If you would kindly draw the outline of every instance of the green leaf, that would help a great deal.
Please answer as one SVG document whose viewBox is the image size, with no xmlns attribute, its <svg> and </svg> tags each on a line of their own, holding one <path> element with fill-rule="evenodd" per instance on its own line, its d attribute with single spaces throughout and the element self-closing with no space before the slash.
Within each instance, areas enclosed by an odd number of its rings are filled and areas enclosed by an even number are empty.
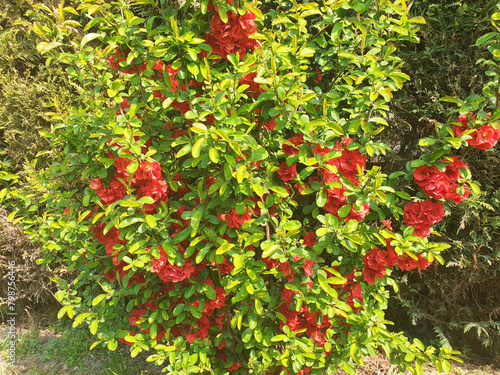
<svg viewBox="0 0 500 375">
<path fill-rule="evenodd" d="M 323 190 L 322 190 L 316 194 L 316 202 L 317 206 L 321 208 L 324 207 L 327 201 L 327 193 Z"/>
<path fill-rule="evenodd" d="M 82 48 L 89 42 L 94 39 L 98 38 L 102 39 L 103 36 L 101 34 L 95 33 L 88 33 L 90 34 L 86 34 L 82 39 L 80 43 L 80 48 Z"/>
<path fill-rule="evenodd" d="M 440 101 L 448 102 L 453 103 L 457 103 L 457 104 L 461 102 L 457 99 L 457 98 L 449 96 L 444 97 L 440 98 Z"/>
<path fill-rule="evenodd" d="M 366 2 L 366 0 L 364 3 L 360 1 L 361 2 L 358 2 L 353 5 L 353 9 L 357 12 L 360 13 L 364 13 L 369 7 L 371 3 L 371 0 L 370 2 Z"/>
<path fill-rule="evenodd" d="M 279 196 L 284 197 L 288 197 L 289 194 L 288 193 L 286 189 L 278 186 L 273 186 L 269 188 L 273 191 Z"/>
<path fill-rule="evenodd" d="M 131 174 L 135 173 L 138 168 L 138 161 L 136 160 L 132 160 L 126 168 L 126 171 Z"/>
<path fill-rule="evenodd" d="M 97 332 L 98 325 L 98 321 L 96 320 L 94 320 L 90 325 L 90 330 L 91 334 L 95 335 Z"/>
<path fill-rule="evenodd" d="M 111 351 L 112 351 L 116 350 L 118 343 L 118 341 L 114 338 L 110 340 L 109 340 L 107 344 L 107 348 Z"/>
<path fill-rule="evenodd" d="M 66 314 L 69 307 L 69 305 L 65 305 L 67 306 L 63 306 L 59 311 L 57 315 L 58 319 L 60 319 Z"/>
<path fill-rule="evenodd" d="M 153 204 L 155 201 L 152 197 L 146 196 L 139 198 L 139 202 L 145 204 Z"/>
<path fill-rule="evenodd" d="M 202 284 L 202 287 L 205 294 L 209 299 L 214 300 L 217 298 L 216 293 L 212 286 L 206 284 Z"/>
<path fill-rule="evenodd" d="M 477 184 L 470 182 L 468 183 L 470 187 L 472 192 L 476 195 L 480 194 L 481 191 L 479 186 Z"/>
<path fill-rule="evenodd" d="M 92 304 L 92 306 L 95 306 L 99 304 L 106 296 L 106 294 L 101 294 L 97 296 L 93 299 Z"/>
<path fill-rule="evenodd" d="M 44 42 L 40 42 L 37 46 L 38 51 L 42 54 L 44 54 L 48 52 L 53 49 L 63 45 L 65 44 L 58 42 L 48 42 L 50 43 Z"/>
<path fill-rule="evenodd" d="M 426 162 L 423 160 L 413 160 L 410 164 L 411 167 L 416 168 L 420 166 L 426 165 Z"/>
<path fill-rule="evenodd" d="M 432 137 L 426 137 L 428 138 L 424 138 L 420 139 L 419 144 L 421 146 L 429 146 L 437 142 L 437 139 Z"/>
<path fill-rule="evenodd" d="M 416 360 L 415 362 L 415 366 L 416 374 L 419 375 L 423 375 L 423 368 L 421 363 L 420 360 Z"/>
<path fill-rule="evenodd" d="M 280 334 L 275 336 L 270 340 L 273 342 L 277 342 L 282 341 L 287 338 L 287 336 L 283 334 Z"/>
<path fill-rule="evenodd" d="M 256 194 L 260 197 L 262 197 L 264 194 L 264 189 L 258 184 L 254 183 L 253 185 L 252 183 L 252 188 Z"/>
<path fill-rule="evenodd" d="M 299 56 L 302 57 L 310 57 L 314 56 L 314 55 L 316 51 L 313 49 L 308 47 L 304 47 L 299 53 Z"/>
<path fill-rule="evenodd" d="M 205 143 L 205 138 L 199 138 L 195 143 L 193 146 L 192 151 L 192 156 L 195 158 L 199 157 L 201 153 L 201 149 L 202 147 Z"/>
<path fill-rule="evenodd" d="M 245 178 L 247 170 L 247 166 L 245 165 L 241 165 L 238 169 L 236 175 L 237 181 L 240 185 L 242 183 Z"/>
<path fill-rule="evenodd" d="M 216 250 L 216 255 L 221 255 L 225 253 L 235 246 L 233 243 L 232 243 L 227 242 L 222 245 Z"/>
<path fill-rule="evenodd" d="M 396 194 L 400 197 L 404 199 L 409 200 L 411 199 L 411 197 L 408 193 L 400 191 L 396 191 Z"/>
<path fill-rule="evenodd" d="M 350 356 L 353 358 L 357 356 L 358 345 L 355 343 L 351 343 L 350 348 Z"/>
<path fill-rule="evenodd" d="M 342 218 L 347 216 L 350 212 L 351 210 L 351 206 L 352 205 L 348 204 L 341 207 L 338 212 L 338 216 Z"/>
<path fill-rule="evenodd" d="M 477 46 L 479 46 L 494 38 L 498 38 L 500 37 L 500 33 L 496 32 L 490 32 L 486 34 L 477 39 L 476 43 L 474 44 Z"/>
<path fill-rule="evenodd" d="M 173 315 L 176 316 L 178 316 L 184 309 L 185 304 L 181 304 L 183 303 L 176 305 L 173 311 Z"/>
<path fill-rule="evenodd" d="M 229 22 L 228 21 L 228 18 L 227 13 L 223 7 L 218 7 L 218 12 L 221 20 L 225 23 Z"/>
<path fill-rule="evenodd" d="M 343 362 L 342 367 L 342 369 L 350 375 L 356 375 L 357 373 L 355 369 L 349 363 L 345 362 Z"/>
<path fill-rule="evenodd" d="M 7 219 L 9 222 L 13 220 L 15 216 L 19 211 L 20 210 L 15 210 L 17 211 L 14 211 L 8 215 Z"/>
<path fill-rule="evenodd" d="M 260 300 L 261 299 L 256 298 L 255 301 L 255 310 L 259 315 L 263 314 L 263 309 L 262 304 Z"/>
<path fill-rule="evenodd" d="M 194 211 L 193 209 L 193 214 L 191 218 L 190 225 L 193 230 L 196 231 L 198 227 L 200 222 L 203 215 L 203 211 L 200 209 L 195 209 Z"/>
<path fill-rule="evenodd" d="M 249 342 L 253 335 L 253 329 L 249 328 L 247 328 L 242 334 L 242 341 L 245 343 Z"/>
<path fill-rule="evenodd" d="M 250 11 L 255 14 L 257 20 L 261 20 L 263 17 L 263 13 L 257 8 L 251 5 L 246 5 L 246 8 Z"/>
<path fill-rule="evenodd" d="M 215 163 L 219 163 L 219 154 L 216 148 L 211 148 L 209 151 L 209 157 L 211 161 Z"/>
<path fill-rule="evenodd" d="M 154 216 L 152 215 L 147 215 L 146 218 L 146 223 L 147 223 L 149 227 L 154 228 L 158 227 L 157 226 L 157 222 Z"/>
<path fill-rule="evenodd" d="M 426 24 L 425 18 L 421 16 L 417 16 L 408 20 L 409 23 L 413 23 Z"/>
<path fill-rule="evenodd" d="M 328 233 L 328 228 L 321 227 L 323 228 L 319 228 L 316 230 L 316 234 L 318 237 L 322 237 Z"/>
<path fill-rule="evenodd" d="M 451 372 L 451 366 L 450 362 L 444 359 L 440 362 L 442 363 L 443 371 L 447 374 Z"/>
<path fill-rule="evenodd" d="M 211 248 L 211 246 L 207 246 L 200 250 L 196 256 L 195 260 L 196 264 L 198 264 L 202 263 L 205 258 L 206 255 Z"/>
<path fill-rule="evenodd" d="M 287 231 L 294 232 L 300 229 L 302 224 L 298 221 L 296 220 L 292 220 L 290 221 L 289 221 L 283 225 L 283 229 L 284 229 Z"/>
<path fill-rule="evenodd" d="M 143 206 L 138 201 L 130 200 L 124 200 L 120 202 L 120 206 L 125 207 L 138 207 Z"/>
<path fill-rule="evenodd" d="M 189 153 L 192 149 L 192 145 L 191 144 L 187 144 L 181 148 L 182 149 L 178 151 L 176 155 L 176 158 L 179 158 Z"/>
</svg>

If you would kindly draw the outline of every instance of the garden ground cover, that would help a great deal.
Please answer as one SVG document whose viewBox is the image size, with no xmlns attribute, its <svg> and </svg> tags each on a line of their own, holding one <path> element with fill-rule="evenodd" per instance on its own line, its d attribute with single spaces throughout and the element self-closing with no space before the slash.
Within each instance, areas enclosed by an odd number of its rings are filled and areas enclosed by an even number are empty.
<svg viewBox="0 0 500 375">
<path fill-rule="evenodd" d="M 127 350 L 114 352 L 96 348 L 91 351 L 88 349 L 94 340 L 91 334 L 83 327 L 71 328 L 71 321 L 67 318 L 59 322 L 56 317 L 60 305 L 55 304 L 42 306 L 33 309 L 27 308 L 28 313 L 24 314 L 23 319 L 19 324 L 17 333 L 18 341 L 16 352 L 18 360 L 15 367 L 9 366 L 6 360 L 7 355 L 3 332 L 8 328 L 4 324 L 0 324 L 0 375 L 60 375 L 64 374 L 79 375 L 156 375 L 161 374 L 161 368 L 149 364 L 145 365 L 144 356 L 131 358 Z M 387 360 L 381 354 L 373 358 L 364 358 L 365 368 L 356 368 L 358 375 L 402 375 L 395 366 L 391 366 Z M 471 359 L 467 359 L 464 364 L 454 363 L 450 375 L 500 375 L 500 370 L 489 365 L 476 363 Z M 424 369 L 424 375 L 439 375 L 434 366 L 427 365 Z M 334 375 L 346 375 L 344 371 L 339 371 Z"/>
</svg>

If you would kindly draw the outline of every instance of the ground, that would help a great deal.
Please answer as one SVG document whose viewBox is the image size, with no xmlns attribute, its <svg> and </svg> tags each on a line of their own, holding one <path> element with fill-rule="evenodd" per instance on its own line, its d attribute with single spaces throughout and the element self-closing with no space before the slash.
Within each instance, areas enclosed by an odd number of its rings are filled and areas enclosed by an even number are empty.
<svg viewBox="0 0 500 375">
<path fill-rule="evenodd" d="M 127 347 L 115 352 L 111 352 L 104 348 L 95 348 L 91 351 L 87 350 L 95 340 L 86 327 L 82 326 L 72 329 L 70 319 L 58 320 L 56 315 L 60 306 L 54 305 L 40 307 L 34 310 L 27 309 L 25 314 L 16 326 L 17 330 L 18 342 L 16 349 L 16 364 L 13 368 L 7 364 L 6 338 L 7 328 L 5 324 L 0 325 L 0 375 L 61 375 L 65 374 L 78 375 L 154 375 L 161 374 L 160 368 L 144 361 L 147 354 L 141 357 L 131 358 Z M 401 375 L 395 366 L 391 366 L 384 356 L 380 355 L 374 358 L 365 358 L 365 367 L 356 372 L 361 375 Z M 500 370 L 484 365 L 475 364 L 469 359 L 463 364 L 454 364 L 451 375 L 500 375 Z M 423 372 L 427 375 L 439 375 L 433 367 L 426 367 Z M 335 375 L 346 375 L 340 371 Z"/>
</svg>

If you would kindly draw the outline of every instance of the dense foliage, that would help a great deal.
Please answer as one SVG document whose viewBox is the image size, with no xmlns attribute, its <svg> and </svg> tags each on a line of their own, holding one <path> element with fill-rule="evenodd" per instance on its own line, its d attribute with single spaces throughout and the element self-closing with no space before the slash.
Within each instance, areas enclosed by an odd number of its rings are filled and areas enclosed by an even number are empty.
<svg viewBox="0 0 500 375">
<path fill-rule="evenodd" d="M 426 269 L 449 245 L 432 243 L 432 226 L 443 219 L 446 207 L 459 203 L 478 190 L 467 165 L 451 152 L 467 144 L 482 149 L 494 146 L 500 134 L 497 111 L 489 117 L 485 111 L 496 107 L 495 91 L 484 92 L 489 101 L 447 99 L 461 104 L 461 122 L 436 125 L 437 137 L 427 137 L 419 143 L 431 150 L 408 164 L 406 171 L 380 170 L 390 145 L 379 140 L 386 125 L 392 96 L 409 77 L 401 71 L 402 61 L 395 53 L 404 43 L 415 42 L 421 17 L 408 18 L 404 1 L 351 1 L 298 4 L 282 2 L 262 13 L 256 4 L 233 2 L 171 4 L 147 0 L 127 2 L 80 1 L 78 7 L 37 5 L 32 31 L 45 40 L 38 47 L 65 71 L 82 93 L 78 107 L 63 108 L 51 117 L 60 122 L 45 134 L 62 158 L 40 174 L 39 187 L 44 196 L 35 202 L 13 191 L 2 190 L 0 197 L 30 202 L 18 212 L 33 239 L 44 243 L 44 263 L 63 262 L 79 276 L 74 280 L 59 280 L 62 290 L 56 295 L 64 305 L 58 316 L 75 317 L 75 325 L 85 323 L 111 351 L 121 342 L 131 346 L 132 355 L 154 348 L 151 359 L 171 374 L 202 373 L 331 373 L 339 367 L 354 374 L 354 362 L 362 366 L 362 357 L 383 349 L 392 362 L 422 374 L 422 362 L 434 361 L 440 370 L 448 371 L 454 353 L 444 348 L 437 350 L 387 330 L 384 311 L 387 307 L 388 285 L 397 288 L 390 269 Z"/>
</svg>

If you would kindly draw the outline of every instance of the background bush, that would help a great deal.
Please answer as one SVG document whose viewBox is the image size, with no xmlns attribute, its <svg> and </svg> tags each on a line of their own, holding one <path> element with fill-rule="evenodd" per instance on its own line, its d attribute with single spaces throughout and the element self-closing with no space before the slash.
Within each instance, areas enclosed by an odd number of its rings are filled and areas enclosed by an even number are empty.
<svg viewBox="0 0 500 375">
<path fill-rule="evenodd" d="M 2 169 L 14 173 L 23 173 L 32 168 L 33 161 L 39 152 L 48 151 L 38 158 L 39 167 L 46 166 L 51 158 L 50 143 L 38 133 L 50 130 L 51 122 L 46 113 L 58 111 L 56 106 L 65 106 L 72 102 L 74 95 L 74 90 L 62 70 L 55 66 L 45 67 L 45 60 L 36 49 L 36 41 L 33 34 L 28 33 L 29 28 L 24 24 L 15 23 L 29 20 L 25 13 L 32 8 L 27 0 L 17 0 L 13 3 L 8 0 L 0 0 L 0 104 L 0 152 Z M 46 6 L 54 6 L 55 1 L 45 0 Z"/>
<path fill-rule="evenodd" d="M 482 357 L 489 361 L 494 360 L 498 365 L 500 358 L 500 272 L 499 217 L 500 177 L 498 169 L 500 158 L 498 146 L 483 153 L 471 147 L 463 151 L 464 161 L 469 165 L 474 179 L 481 182 L 482 195 L 462 202 L 438 226 L 444 240 L 453 246 L 444 254 L 446 265 L 436 267 L 425 272 L 412 272 L 399 276 L 406 285 L 402 285 L 396 299 L 391 300 L 388 313 L 398 327 L 404 327 L 414 335 L 440 341 L 442 345 L 450 345 L 475 358 Z M 404 164 L 410 158 L 409 151 L 414 149 L 419 138 L 433 133 L 435 119 L 439 122 L 456 121 L 458 117 L 456 105 L 438 100 L 446 96 L 453 96 L 464 99 L 473 94 L 481 95 L 483 86 L 488 82 L 487 69 L 481 62 L 491 56 L 485 46 L 475 46 L 475 41 L 482 35 L 495 30 L 490 21 L 491 14 L 497 9 L 497 1 L 455 1 L 422 0 L 413 2 L 411 14 L 424 16 L 428 24 L 422 26 L 419 44 L 409 45 L 400 52 L 405 64 L 404 71 L 413 78 L 395 95 L 393 124 L 399 131 L 393 133 L 393 142 L 402 146 L 393 153 L 393 164 Z"/>
<path fill-rule="evenodd" d="M 57 150 L 51 149 L 49 141 L 40 135 L 40 131 L 49 131 L 53 123 L 45 113 L 56 111 L 55 102 L 64 107 L 74 100 L 75 91 L 61 70 L 54 66 L 45 67 L 45 58 L 41 56 L 36 47 L 36 40 L 33 34 L 28 33 L 29 27 L 19 22 L 29 20 L 25 13 L 32 9 L 29 2 L 25 0 L 0 0 L 0 171 L 0 189 L 16 181 L 15 190 L 25 197 L 24 202 L 28 204 L 36 199 L 37 172 L 49 165 Z M 6 210 L 0 210 L 0 255 L 2 260 L 15 260 L 19 279 L 16 307 L 21 314 L 25 307 L 40 303 L 54 302 L 55 284 L 48 279 L 50 275 L 64 273 L 64 270 L 56 267 L 51 271 L 41 268 L 34 263 L 39 256 L 40 244 L 33 244 L 19 226 L 8 223 Z M 7 294 L 7 279 L 0 278 L 0 289 L 2 296 Z M 53 7 L 56 1 L 45 0 L 44 4 Z M 11 174 L 17 174 L 19 178 L 13 178 Z M 0 268 L 8 264 L 2 261 Z M 16 208 L 10 207 L 8 211 L 12 212 Z M 36 209 L 30 212 L 35 214 Z"/>
</svg>

